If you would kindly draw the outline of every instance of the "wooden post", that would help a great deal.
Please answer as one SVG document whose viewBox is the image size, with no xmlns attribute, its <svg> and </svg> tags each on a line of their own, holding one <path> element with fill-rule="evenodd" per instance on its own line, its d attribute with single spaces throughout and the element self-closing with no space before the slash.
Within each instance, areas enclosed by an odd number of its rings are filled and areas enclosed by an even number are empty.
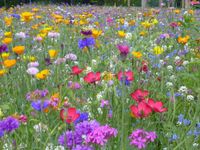
<svg viewBox="0 0 200 150">
<path fill-rule="evenodd" d="M 128 2 L 128 7 L 130 7 L 130 0 L 126 1 Z"/>
<path fill-rule="evenodd" d="M 181 3 L 182 8 L 185 8 L 185 0 L 182 0 L 182 5 Z"/>
<path fill-rule="evenodd" d="M 185 0 L 185 8 L 188 9 L 190 8 L 190 0 Z"/>
<path fill-rule="evenodd" d="M 145 8 L 146 6 L 146 0 L 142 0 L 142 8 Z"/>
<path fill-rule="evenodd" d="M 159 7 L 162 8 L 163 0 L 159 0 Z"/>
</svg>

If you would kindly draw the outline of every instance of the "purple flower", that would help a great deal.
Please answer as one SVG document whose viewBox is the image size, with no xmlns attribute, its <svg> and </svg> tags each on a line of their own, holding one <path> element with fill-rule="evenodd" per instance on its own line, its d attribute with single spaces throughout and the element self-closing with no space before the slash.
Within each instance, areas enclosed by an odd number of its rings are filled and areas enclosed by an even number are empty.
<svg viewBox="0 0 200 150">
<path fill-rule="evenodd" d="M 80 113 L 80 117 L 74 122 L 76 124 L 81 122 L 89 120 L 88 119 L 88 113 L 86 112 L 82 112 L 84 113 Z"/>
<path fill-rule="evenodd" d="M 66 60 L 70 60 L 75 61 L 77 60 L 77 56 L 75 54 L 71 53 L 70 53 L 65 56 Z"/>
<path fill-rule="evenodd" d="M 4 52 L 8 52 L 8 48 L 6 44 L 2 44 L 1 46 L 0 44 L 0 54 Z"/>
<path fill-rule="evenodd" d="M 28 68 L 26 72 L 30 75 L 35 75 L 39 72 L 38 68 L 34 67 L 29 67 L 31 68 Z"/>
<path fill-rule="evenodd" d="M 109 106 L 109 101 L 107 100 L 101 100 L 101 102 L 100 107 L 104 108 L 105 106 Z"/>
<path fill-rule="evenodd" d="M 59 136 L 58 140 L 59 144 L 68 148 L 68 149 L 72 149 L 74 146 L 82 144 L 82 137 L 76 134 L 78 133 L 71 131 L 66 131 L 66 132 Z"/>
<path fill-rule="evenodd" d="M 85 137 L 90 133 L 96 128 L 100 126 L 100 125 L 97 121 L 93 120 L 94 121 L 84 121 L 80 123 L 76 124 L 75 129 L 75 131 L 67 131 L 61 135 L 59 136 L 58 140 L 59 144 L 61 144 L 63 146 L 68 147 L 66 148 L 71 149 L 73 148 L 77 146 L 75 145 L 82 145 L 85 140 L 85 138 L 83 137 Z"/>
<path fill-rule="evenodd" d="M 95 149 L 91 146 L 83 145 L 78 145 L 71 150 L 93 150 Z"/>
<path fill-rule="evenodd" d="M 18 19 L 20 19 L 20 15 L 18 14 L 11 14 L 12 17 Z"/>
<path fill-rule="evenodd" d="M 126 45 L 117 45 L 118 50 L 120 51 L 120 55 L 127 56 L 127 55 L 129 52 L 129 47 Z"/>
<path fill-rule="evenodd" d="M 130 145 L 133 145 L 139 149 L 145 148 L 146 146 L 149 142 L 153 142 L 157 137 L 156 133 L 151 131 L 149 132 L 146 131 L 142 129 L 138 129 L 134 131 L 133 131 L 131 135 L 129 137 L 130 141 L 131 139 Z"/>
<path fill-rule="evenodd" d="M 6 132 L 8 133 L 12 132 L 18 128 L 20 124 L 18 120 L 10 116 L 5 119 L 1 121 L 0 122 L 0 137 L 4 136 L 5 131 Z"/>
<path fill-rule="evenodd" d="M 87 38 L 81 39 L 78 41 L 78 45 L 80 49 L 82 49 L 86 47 L 94 46 L 95 44 L 95 39 L 91 37 Z"/>
<path fill-rule="evenodd" d="M 92 35 L 92 31 L 90 30 L 85 30 L 87 31 L 82 30 L 81 33 L 82 34 L 86 36 Z"/>
<path fill-rule="evenodd" d="M 38 111 L 42 111 L 43 110 L 49 106 L 49 102 L 50 101 L 46 100 L 44 102 L 40 100 L 36 100 L 38 101 L 33 101 L 31 104 L 31 105 L 34 109 Z"/>
<path fill-rule="evenodd" d="M 102 146 L 106 144 L 109 139 L 114 136 L 115 137 L 116 137 L 118 132 L 116 131 L 118 130 L 107 125 L 103 125 L 105 126 L 102 126 L 95 128 L 92 132 L 88 134 L 86 139 L 86 143 L 90 143 L 97 144 Z"/>
</svg>

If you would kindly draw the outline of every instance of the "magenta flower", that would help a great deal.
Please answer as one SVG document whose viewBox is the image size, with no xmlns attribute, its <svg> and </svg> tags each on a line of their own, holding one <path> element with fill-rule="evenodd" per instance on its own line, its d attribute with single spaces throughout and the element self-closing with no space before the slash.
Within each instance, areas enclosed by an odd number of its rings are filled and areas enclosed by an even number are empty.
<svg viewBox="0 0 200 150">
<path fill-rule="evenodd" d="M 127 56 L 127 55 L 129 52 L 129 47 L 126 45 L 117 45 L 118 50 L 120 51 L 120 55 Z"/>
<path fill-rule="evenodd" d="M 108 140 L 112 137 L 116 137 L 118 132 L 116 131 L 118 130 L 107 125 L 105 125 L 103 126 L 97 127 L 97 128 L 92 131 L 92 132 L 88 134 L 86 139 L 86 143 L 97 144 L 102 146 L 106 144 Z"/>
<path fill-rule="evenodd" d="M 139 149 L 141 149 L 145 148 L 148 143 L 153 142 L 154 142 L 154 141 L 157 137 L 156 133 L 152 131 L 149 132 L 142 129 L 138 129 L 134 131 L 133 131 L 131 135 L 129 137 L 130 141 L 131 139 L 130 145 L 133 145 Z"/>
<path fill-rule="evenodd" d="M 101 100 L 101 102 L 100 107 L 104 108 L 105 106 L 109 106 L 109 101 L 107 100 Z"/>
</svg>

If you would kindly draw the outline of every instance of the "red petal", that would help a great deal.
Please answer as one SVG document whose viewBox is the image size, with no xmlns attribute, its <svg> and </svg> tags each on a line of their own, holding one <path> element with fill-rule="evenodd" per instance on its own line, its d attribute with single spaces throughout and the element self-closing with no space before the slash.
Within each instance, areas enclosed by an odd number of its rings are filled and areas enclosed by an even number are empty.
<svg viewBox="0 0 200 150">
<path fill-rule="evenodd" d="M 125 76 L 126 76 L 128 81 L 130 81 L 134 80 L 133 76 L 133 72 L 131 71 L 127 71 L 126 73 L 125 71 Z"/>
</svg>

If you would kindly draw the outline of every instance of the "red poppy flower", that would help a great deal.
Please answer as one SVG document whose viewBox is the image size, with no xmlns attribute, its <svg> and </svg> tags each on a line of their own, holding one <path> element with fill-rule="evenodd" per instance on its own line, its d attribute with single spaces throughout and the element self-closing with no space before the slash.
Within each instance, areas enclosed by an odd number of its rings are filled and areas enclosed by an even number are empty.
<svg viewBox="0 0 200 150">
<path fill-rule="evenodd" d="M 152 99 L 148 99 L 148 105 L 154 110 L 152 111 L 159 112 L 160 113 L 168 111 L 167 110 L 167 108 L 163 108 L 163 103 L 160 101 L 156 101 L 156 102 Z"/>
<path fill-rule="evenodd" d="M 146 90 L 142 91 L 144 90 L 138 89 L 136 90 L 132 93 L 131 92 L 131 96 L 136 102 L 140 102 L 144 100 L 147 95 L 148 97 L 149 92 Z"/>
<path fill-rule="evenodd" d="M 134 75 L 132 71 L 128 71 L 124 72 L 120 71 L 117 75 L 118 76 L 118 80 L 122 80 L 124 75 L 125 77 L 125 79 L 129 81 L 133 81 L 134 79 L 133 75 Z"/>
<path fill-rule="evenodd" d="M 60 112 L 60 118 L 64 121 L 65 120 L 68 124 L 69 122 L 69 124 L 73 122 L 77 119 L 78 119 L 80 115 L 81 114 L 77 113 L 76 108 L 69 108 L 66 110 L 67 109 L 62 109 Z"/>
<path fill-rule="evenodd" d="M 100 80 L 101 78 L 101 73 L 99 72 L 93 73 L 95 72 L 90 72 L 84 77 L 84 81 L 88 83 L 95 83 L 95 82 Z"/>
<path fill-rule="evenodd" d="M 80 69 L 78 66 L 74 66 L 70 69 L 72 69 L 72 73 L 73 75 L 77 75 L 81 73 L 84 69 Z"/>
<path fill-rule="evenodd" d="M 141 118 L 148 117 L 152 112 L 152 110 L 150 106 L 144 102 L 143 101 L 139 103 L 138 106 L 133 105 L 130 107 L 131 113 L 132 116 L 137 118 Z"/>
</svg>

